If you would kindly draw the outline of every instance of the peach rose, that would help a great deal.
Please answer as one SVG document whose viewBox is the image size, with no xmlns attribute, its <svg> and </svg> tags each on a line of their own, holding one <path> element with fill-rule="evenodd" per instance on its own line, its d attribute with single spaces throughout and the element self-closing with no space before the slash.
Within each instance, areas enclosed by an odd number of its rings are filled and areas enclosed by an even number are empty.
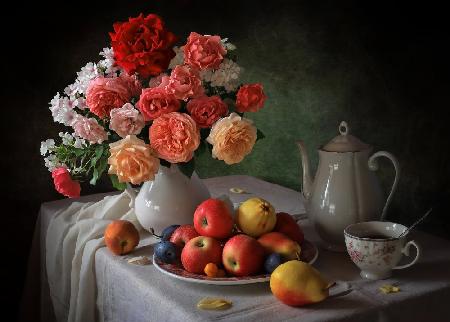
<svg viewBox="0 0 450 322">
<path fill-rule="evenodd" d="M 200 77 L 199 72 L 195 69 L 191 68 L 187 65 L 178 65 L 173 69 L 171 73 L 170 78 L 163 78 L 162 82 L 160 86 L 164 86 L 167 92 L 172 94 L 178 99 L 186 101 L 190 98 L 194 98 L 202 95 L 204 91 Z"/>
<path fill-rule="evenodd" d="M 110 115 L 111 120 L 110 121 L 109 128 L 115 131 L 119 136 L 123 138 L 129 135 L 136 135 L 140 133 L 145 124 L 143 116 L 139 112 L 138 110 L 134 108 L 132 104 L 127 103 L 120 108 L 111 110 Z"/>
<path fill-rule="evenodd" d="M 184 54 L 185 58 L 184 62 L 201 70 L 209 68 L 210 69 L 216 69 L 218 68 L 227 52 L 223 45 L 219 36 L 204 36 L 192 31 L 188 38 L 187 43 L 184 47 Z"/>
<path fill-rule="evenodd" d="M 257 139 L 257 130 L 250 119 L 241 118 L 237 113 L 231 113 L 229 116 L 221 119 L 214 124 L 206 141 L 213 145 L 212 156 L 217 159 L 222 160 L 228 165 L 241 162 L 246 155 L 250 153 Z"/>
<path fill-rule="evenodd" d="M 176 99 L 174 95 L 170 94 L 162 87 L 156 87 L 152 88 L 147 88 L 142 91 L 139 101 L 136 105 L 139 110 L 143 116 L 145 121 L 153 120 L 161 116 L 161 115 L 176 111 L 180 109 L 180 101 Z"/>
<path fill-rule="evenodd" d="M 240 87 L 237 94 L 236 99 L 236 110 L 239 112 L 256 112 L 262 108 L 267 97 L 266 96 L 263 91 L 263 88 L 261 84 L 248 84 Z"/>
<path fill-rule="evenodd" d="M 172 163 L 186 162 L 193 158 L 193 152 L 198 148 L 200 141 L 200 134 L 195 122 L 189 115 L 183 113 L 173 112 L 161 116 L 154 121 L 149 130 L 150 143 L 153 148 L 158 154 L 158 156 Z"/>
<path fill-rule="evenodd" d="M 109 116 L 111 110 L 115 108 L 121 108 L 125 103 L 129 102 L 132 97 L 139 95 L 140 90 L 140 86 L 134 78 L 125 74 L 124 74 L 119 77 L 112 78 L 98 77 L 90 82 L 86 92 L 86 104 L 92 113 L 102 118 Z"/>
<path fill-rule="evenodd" d="M 128 135 L 123 139 L 110 144 L 110 156 L 108 159 L 108 163 L 110 166 L 108 173 L 117 175 L 119 182 L 129 182 L 133 184 L 139 184 L 153 179 L 159 168 L 159 159 L 153 155 L 151 147 L 142 140 L 133 135 Z"/>
<path fill-rule="evenodd" d="M 101 125 L 99 125 L 96 119 L 92 118 L 87 118 L 78 114 L 77 116 L 72 124 L 74 131 L 77 136 L 87 140 L 88 141 L 93 144 L 96 143 L 100 144 L 108 138 L 108 134 Z"/>
<path fill-rule="evenodd" d="M 205 96 L 197 98 L 190 100 L 187 104 L 187 109 L 191 116 L 196 122 L 200 128 L 208 128 L 212 126 L 218 119 L 224 116 L 228 113 L 228 109 L 227 105 L 223 102 L 219 96 Z"/>
</svg>

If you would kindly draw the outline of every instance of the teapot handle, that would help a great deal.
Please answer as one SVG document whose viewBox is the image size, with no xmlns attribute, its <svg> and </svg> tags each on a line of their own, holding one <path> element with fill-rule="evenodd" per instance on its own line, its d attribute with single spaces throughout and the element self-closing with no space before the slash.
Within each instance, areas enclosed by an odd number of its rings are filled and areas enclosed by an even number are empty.
<svg viewBox="0 0 450 322">
<path fill-rule="evenodd" d="M 391 201 L 393 195 L 396 190 L 400 173 L 400 167 L 396 157 L 390 153 L 386 151 L 378 151 L 371 156 L 368 161 L 368 165 L 370 170 L 373 171 L 377 171 L 379 167 L 376 159 L 379 157 L 383 156 L 387 158 L 393 163 L 395 171 L 395 177 L 389 194 L 382 212 L 381 218 L 382 222 L 385 218 L 387 209 Z"/>
</svg>

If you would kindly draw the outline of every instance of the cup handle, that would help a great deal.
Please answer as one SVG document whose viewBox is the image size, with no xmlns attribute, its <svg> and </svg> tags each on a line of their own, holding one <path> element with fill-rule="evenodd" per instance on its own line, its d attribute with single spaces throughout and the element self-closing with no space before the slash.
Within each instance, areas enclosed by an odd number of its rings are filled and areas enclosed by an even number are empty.
<svg viewBox="0 0 450 322">
<path fill-rule="evenodd" d="M 394 267 L 393 269 L 403 269 L 411 266 L 415 264 L 418 260 L 420 256 L 421 250 L 420 246 L 414 241 L 410 241 L 403 247 L 402 252 L 405 256 L 409 256 L 409 249 L 412 244 L 416 249 L 417 251 L 415 258 L 409 263 L 404 265 Z"/>
</svg>

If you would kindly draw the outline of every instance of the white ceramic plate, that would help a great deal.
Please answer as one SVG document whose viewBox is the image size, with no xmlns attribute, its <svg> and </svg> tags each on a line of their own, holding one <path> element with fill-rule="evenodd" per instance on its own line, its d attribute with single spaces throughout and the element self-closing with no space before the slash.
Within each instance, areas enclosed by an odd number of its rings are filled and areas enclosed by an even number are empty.
<svg viewBox="0 0 450 322">
<path fill-rule="evenodd" d="M 270 280 L 270 274 L 264 274 L 252 276 L 240 277 L 233 277 L 213 278 L 203 275 L 190 273 L 183 269 L 181 265 L 169 264 L 164 263 L 159 260 L 153 254 L 153 262 L 156 268 L 161 272 L 174 278 L 185 281 L 195 283 L 217 285 L 239 285 L 263 282 L 266 282 Z M 313 264 L 316 260 L 318 256 L 318 248 L 312 243 L 305 239 L 302 245 L 301 260 Z"/>
</svg>

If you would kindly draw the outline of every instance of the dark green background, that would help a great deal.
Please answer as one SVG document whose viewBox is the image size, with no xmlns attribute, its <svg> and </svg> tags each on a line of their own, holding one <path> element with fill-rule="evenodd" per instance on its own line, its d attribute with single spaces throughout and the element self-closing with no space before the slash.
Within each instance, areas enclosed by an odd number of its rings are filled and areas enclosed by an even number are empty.
<svg viewBox="0 0 450 322">
<path fill-rule="evenodd" d="M 446 204 L 449 188 L 449 119 L 445 113 L 449 106 L 447 12 L 435 3 L 419 4 L 384 1 L 371 2 L 351 1 L 214 1 L 174 0 L 154 1 L 144 0 L 52 2 L 43 1 L 20 5 L 5 12 L 2 21 L 3 69 L 2 78 L 7 81 L 3 88 L 3 124 L 2 187 L 3 203 L 12 206 L 13 210 L 3 214 L 2 245 L 15 245 L 3 248 L 2 276 L 12 276 L 7 283 L 8 291 L 2 292 L 2 302 L 14 311 L 20 295 L 28 251 L 40 203 L 62 197 L 54 191 L 51 178 L 39 153 L 40 140 L 56 137 L 63 128 L 53 123 L 47 104 L 55 94 L 74 81 L 75 73 L 88 62 L 99 60 L 98 52 L 109 44 L 108 32 L 112 30 L 112 23 L 141 13 L 158 13 L 165 19 L 167 26 L 184 40 L 190 31 L 227 37 L 238 47 L 239 64 L 245 68 L 244 82 L 263 82 L 268 98 L 265 109 L 248 115 L 267 136 L 258 142 L 253 152 L 240 164 L 231 167 L 205 156 L 199 163 L 197 170 L 203 178 L 231 174 L 248 174 L 299 190 L 301 169 L 295 141 L 301 138 L 307 143 L 314 170 L 317 163 L 316 148 L 336 135 L 339 122 L 346 119 L 356 136 L 373 145 L 375 150 L 387 150 L 397 156 L 402 167 L 402 175 L 387 219 L 409 224 L 422 214 L 440 196 L 444 201 L 420 228 L 450 239 L 450 222 Z M 393 178 L 393 167 L 387 161 L 381 163 L 380 175 L 384 188 L 388 190 Z M 112 190 L 107 180 L 95 187 L 83 186 L 83 194 Z"/>
</svg>

